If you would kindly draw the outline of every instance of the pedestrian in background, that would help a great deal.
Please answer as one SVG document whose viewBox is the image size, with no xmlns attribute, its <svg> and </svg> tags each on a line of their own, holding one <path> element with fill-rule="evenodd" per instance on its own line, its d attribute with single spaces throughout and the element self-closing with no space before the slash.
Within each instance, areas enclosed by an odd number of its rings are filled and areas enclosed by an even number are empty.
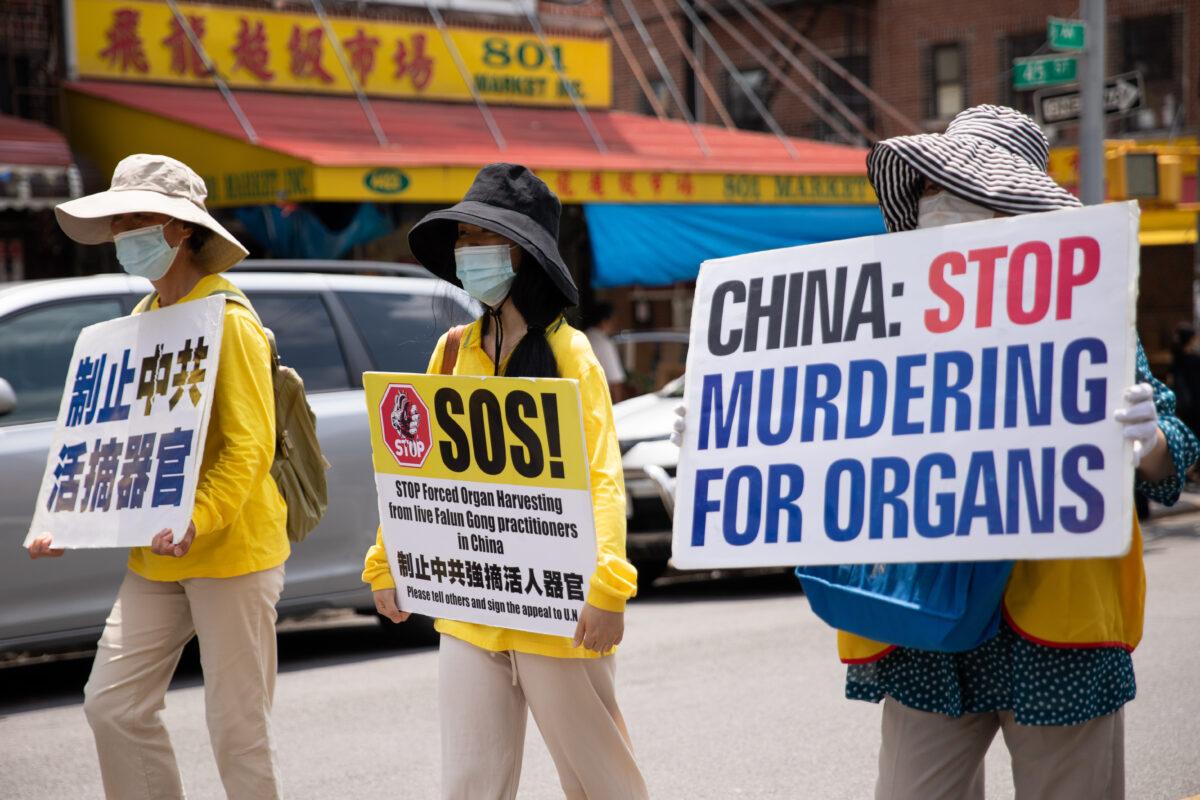
<svg viewBox="0 0 1200 800">
<path fill-rule="evenodd" d="M 593 306 L 588 318 L 585 333 L 607 380 L 611 397 L 614 402 L 618 402 L 626 398 L 625 383 L 627 376 L 617 348 L 611 339 L 612 334 L 617 333 L 613 316 L 614 310 L 612 304 L 606 301 L 598 301 Z"/>
<path fill-rule="evenodd" d="M 229 301 L 225 308 L 217 378 L 191 521 L 187 531 L 158 531 L 150 546 L 131 549 L 127 572 L 102 635 L 85 692 L 84 710 L 94 733 L 105 794 L 113 800 L 171 800 L 185 796 L 171 741 L 159 713 L 184 646 L 195 636 L 199 639 L 208 729 L 226 795 L 233 800 L 270 800 L 282 795 L 270 720 L 276 674 L 275 606 L 284 583 L 284 563 L 291 551 L 286 533 L 287 510 L 270 472 L 275 449 L 275 414 L 270 347 L 266 334 L 250 309 Z M 148 308 L 159 308 L 239 290 L 219 275 L 245 257 L 248 251 L 205 210 L 205 182 L 185 164 L 164 156 L 140 154 L 123 159 L 115 169 L 110 190 L 64 203 L 56 208 L 57 221 L 68 236 L 84 245 L 115 241 L 117 259 L 127 273 L 148 279 L 155 290 Z M 31 542 L 30 557 L 62 556 L 47 534 Z"/>
<path fill-rule="evenodd" d="M 555 764 L 565 796 L 574 800 L 636 800 L 648 796 L 615 695 L 615 647 L 623 637 L 625 603 L 636 591 L 636 571 L 626 558 L 624 483 L 606 378 L 585 336 L 565 322 L 562 311 L 578 302 L 578 291 L 557 248 L 561 202 L 545 184 L 524 166 L 494 163 L 481 169 L 462 203 L 428 215 L 408 234 L 412 253 L 433 274 L 466 290 L 486 308 L 482 318 L 442 336 L 429 362 L 428 373 L 574 379 L 579 384 L 597 544 L 597 563 L 573 639 L 445 619 L 435 622 L 441 637 L 439 660 L 439 703 L 442 750 L 442 796 L 448 800 L 494 800 L 515 798 L 520 776 L 527 716 L 531 710 Z M 381 534 L 366 556 L 363 580 L 371 585 L 379 613 L 397 623 L 409 617 L 401 611 Z"/>
<path fill-rule="evenodd" d="M 1172 381 L 1177 398 L 1178 416 L 1193 432 L 1200 430 L 1200 341 L 1193 326 L 1187 323 L 1180 323 L 1175 330 L 1175 340 L 1172 349 Z"/>
</svg>

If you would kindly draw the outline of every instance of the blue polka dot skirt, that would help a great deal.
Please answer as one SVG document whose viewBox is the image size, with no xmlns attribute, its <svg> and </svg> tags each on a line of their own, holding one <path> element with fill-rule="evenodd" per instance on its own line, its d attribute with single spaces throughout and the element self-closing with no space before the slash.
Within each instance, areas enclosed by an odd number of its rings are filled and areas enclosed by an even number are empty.
<svg viewBox="0 0 1200 800">
<path fill-rule="evenodd" d="M 1044 646 L 1023 639 L 1005 623 L 997 635 L 977 648 L 963 653 L 941 653 L 898 648 L 877 662 L 849 665 L 847 673 L 846 698 L 878 702 L 888 695 L 909 708 L 956 717 L 972 713 L 1012 711 L 1019 725 L 1075 725 L 1115 712 L 1137 695 L 1131 654 L 1121 648 L 1108 647 L 1067 649 Z"/>
</svg>

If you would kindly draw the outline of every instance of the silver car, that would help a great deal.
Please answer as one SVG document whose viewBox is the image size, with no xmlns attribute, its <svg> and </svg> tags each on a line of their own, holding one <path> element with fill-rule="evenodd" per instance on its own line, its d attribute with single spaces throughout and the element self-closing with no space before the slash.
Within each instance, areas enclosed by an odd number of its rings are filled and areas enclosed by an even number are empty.
<svg viewBox="0 0 1200 800">
<path fill-rule="evenodd" d="M 473 319 L 475 308 L 466 294 L 412 266 L 347 262 L 251 262 L 227 274 L 249 296 L 266 325 L 275 332 L 282 360 L 301 374 L 318 421 L 318 435 L 331 466 L 328 513 L 305 542 L 294 545 L 279 609 L 284 616 L 332 607 L 374 611 L 369 589 L 359 580 L 364 553 L 376 536 L 377 509 L 361 372 L 373 370 L 423 372 L 438 336 L 449 327 Z M 97 639 L 124 573 L 127 550 L 75 550 L 59 561 L 33 563 L 18 549 L 26 534 L 41 481 L 74 341 L 83 327 L 129 313 L 150 288 L 142 279 L 113 275 L 0 285 L 0 544 L 6 554 L 0 561 L 0 652 L 89 644 Z"/>
</svg>

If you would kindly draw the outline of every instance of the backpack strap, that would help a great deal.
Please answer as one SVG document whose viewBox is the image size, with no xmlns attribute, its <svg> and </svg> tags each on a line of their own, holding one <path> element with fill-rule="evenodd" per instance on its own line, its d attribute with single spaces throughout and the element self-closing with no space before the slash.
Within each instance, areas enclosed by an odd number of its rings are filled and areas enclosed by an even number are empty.
<svg viewBox="0 0 1200 800">
<path fill-rule="evenodd" d="M 280 364 L 280 360 L 275 337 L 272 331 L 264 326 L 261 319 L 247 297 L 239 291 L 224 289 L 218 289 L 205 296 L 210 297 L 219 295 L 242 306 L 252 314 L 263 330 L 268 340 L 273 366 L 277 368 Z M 136 305 L 131 313 L 135 315 L 148 311 L 159 295 L 156 291 L 147 295 Z"/>
<path fill-rule="evenodd" d="M 451 375 L 456 364 L 458 355 L 463 337 L 467 326 L 462 325 L 451 328 L 448 332 L 443 352 L 440 374 L 447 375 Z"/>
<path fill-rule="evenodd" d="M 205 297 L 221 296 L 241 306 L 250 312 L 258 322 L 268 341 L 273 367 L 278 368 L 281 364 L 274 333 L 264 326 L 261 319 L 247 297 L 239 291 L 224 289 L 219 289 L 210 293 Z"/>
<path fill-rule="evenodd" d="M 142 298 L 134 308 L 131 313 L 131 315 L 135 315 L 143 313 L 149 310 L 158 295 L 157 291 L 154 291 Z"/>
</svg>

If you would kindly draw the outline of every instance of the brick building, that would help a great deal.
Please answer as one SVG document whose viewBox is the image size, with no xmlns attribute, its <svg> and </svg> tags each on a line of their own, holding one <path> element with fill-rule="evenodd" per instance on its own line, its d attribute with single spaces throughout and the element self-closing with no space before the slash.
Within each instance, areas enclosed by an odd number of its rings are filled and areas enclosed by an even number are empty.
<svg viewBox="0 0 1200 800">
<path fill-rule="evenodd" d="M 1076 0 L 1023 0 L 965 5 L 949 0 L 869 0 L 772 2 L 765 5 L 924 130 L 938 130 L 960 109 L 980 103 L 1001 103 L 1031 112 L 1032 93 L 1012 90 L 1012 59 L 1049 51 L 1045 44 L 1047 15 L 1071 17 L 1079 12 Z M 1146 83 L 1146 110 L 1110 124 L 1109 136 L 1194 135 L 1200 127 L 1200 28 L 1200 6 L 1188 0 L 1108 0 L 1107 74 L 1140 71 Z M 746 44 L 750 44 L 807 91 L 812 88 L 738 11 L 741 0 L 690 0 L 717 43 L 757 91 L 786 134 L 832 140 L 840 138 L 823 119 L 777 79 Z M 721 120 L 671 34 L 672 22 L 692 44 L 710 82 L 738 126 L 763 130 L 766 125 L 675 0 L 631 0 L 698 121 L 720 124 Z M 880 137 L 912 132 L 878 110 L 848 83 L 802 49 L 777 28 L 765 26 Z M 613 14 L 643 72 L 673 117 L 681 116 L 623 4 L 625 0 L 614 0 Z M 625 59 L 615 58 L 616 107 L 649 112 L 651 108 Z M 1074 129 L 1054 132 L 1055 144 L 1074 143 Z M 817 105 L 828 111 L 830 102 L 817 96 Z M 730 25 L 740 33 L 742 41 L 728 31 Z"/>
<path fill-rule="evenodd" d="M 738 126 L 764 131 L 768 127 L 714 51 L 715 42 L 752 86 L 785 134 L 834 141 L 848 139 L 827 121 L 831 115 L 860 144 L 870 140 L 833 111 L 831 101 L 816 94 L 791 62 L 761 34 L 764 26 L 877 137 L 940 130 L 961 109 L 984 102 L 1009 105 L 1033 114 L 1034 93 L 1012 89 L 1012 59 L 1047 52 L 1047 16 L 1074 17 L 1080 12 L 1076 0 L 1011 0 L 967 5 L 951 0 L 765 1 L 772 12 L 891 104 L 899 114 L 887 114 L 836 73 L 752 9 L 760 0 L 688 0 L 710 34 L 703 37 L 677 0 L 628 0 L 661 54 L 693 117 L 702 122 L 721 124 L 721 117 L 672 34 L 672 23 L 691 45 L 710 85 Z M 1106 138 L 1154 142 L 1177 141 L 1196 143 L 1200 125 L 1200 4 L 1192 0 L 1107 0 L 1106 75 L 1139 72 L 1146 93 L 1143 108 L 1107 122 Z M 1195 212 L 1180 214 L 1147 206 L 1143 215 L 1142 276 L 1139 301 L 1139 330 L 1157 369 L 1165 369 L 1176 325 L 1193 322 L 1197 257 Z M 642 40 L 624 0 L 612 0 L 613 15 L 651 89 L 671 117 L 684 117 Z M 1062 185 L 1077 186 L 1077 127 L 1070 124 L 1045 128 L 1052 147 L 1051 172 Z M 617 107 L 650 113 L 651 106 L 627 60 L 614 58 Z M 1197 200 L 1195 161 L 1184 163 L 1183 200 Z M 1147 226 L 1175 225 L 1167 236 L 1147 235 Z M 807 104 L 787 86 L 781 75 L 811 95 Z M 757 27 L 738 8 L 752 10 Z"/>
</svg>

